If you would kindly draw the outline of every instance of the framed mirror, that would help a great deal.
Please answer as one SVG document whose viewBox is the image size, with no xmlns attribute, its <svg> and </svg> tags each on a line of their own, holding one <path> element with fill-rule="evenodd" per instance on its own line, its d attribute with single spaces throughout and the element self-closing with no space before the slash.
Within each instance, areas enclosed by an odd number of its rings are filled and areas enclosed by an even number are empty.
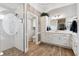
<svg viewBox="0 0 79 59">
<path fill-rule="evenodd" d="M 65 25 L 66 21 L 66 18 L 61 18 L 57 19 L 48 19 L 50 20 L 46 21 L 47 27 L 48 30 L 46 31 L 51 31 L 62 30 L 66 30 L 66 23 Z"/>
</svg>

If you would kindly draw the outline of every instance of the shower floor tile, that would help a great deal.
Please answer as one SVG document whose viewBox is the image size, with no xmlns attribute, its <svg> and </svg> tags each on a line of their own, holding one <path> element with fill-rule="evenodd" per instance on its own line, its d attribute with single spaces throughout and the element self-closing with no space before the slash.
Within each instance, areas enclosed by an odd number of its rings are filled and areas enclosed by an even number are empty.
<svg viewBox="0 0 79 59">
<path fill-rule="evenodd" d="M 2 52 L 5 54 L 2 56 L 22 56 L 24 53 L 18 49 L 14 47 L 9 49 L 8 49 Z"/>
</svg>

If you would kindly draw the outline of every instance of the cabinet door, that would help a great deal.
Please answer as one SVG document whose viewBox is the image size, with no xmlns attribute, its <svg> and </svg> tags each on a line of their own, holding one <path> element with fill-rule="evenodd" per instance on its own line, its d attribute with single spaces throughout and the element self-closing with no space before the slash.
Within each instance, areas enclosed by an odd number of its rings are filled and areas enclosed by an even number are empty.
<svg viewBox="0 0 79 59">
<path fill-rule="evenodd" d="M 79 57 L 79 42 L 77 45 L 77 54 Z"/>
<path fill-rule="evenodd" d="M 79 55 L 79 42 L 78 44 L 77 38 L 73 38 L 72 43 L 72 48 L 75 54 L 75 55 Z"/>
<path fill-rule="evenodd" d="M 41 41 L 45 41 L 46 39 L 46 37 L 45 32 L 41 32 Z"/>
<path fill-rule="evenodd" d="M 77 54 L 77 46 L 74 42 L 73 44 L 73 47 L 72 47 L 75 54 L 76 56 Z"/>
<path fill-rule="evenodd" d="M 61 44 L 62 45 L 69 47 L 70 47 L 70 35 L 66 34 L 61 34 L 60 38 Z"/>
<path fill-rule="evenodd" d="M 46 37 L 46 41 L 47 39 L 48 43 L 54 44 L 58 44 L 59 40 L 59 38 L 58 34 L 54 34 L 50 33 L 52 34 L 47 34 Z"/>
<path fill-rule="evenodd" d="M 70 39 L 69 38 L 70 36 L 69 35 L 57 34 L 53 33 L 55 34 L 50 33 L 46 34 L 46 38 L 45 36 L 46 39 L 44 41 L 48 43 L 55 44 L 57 45 L 70 47 L 70 42 L 69 41 Z"/>
</svg>

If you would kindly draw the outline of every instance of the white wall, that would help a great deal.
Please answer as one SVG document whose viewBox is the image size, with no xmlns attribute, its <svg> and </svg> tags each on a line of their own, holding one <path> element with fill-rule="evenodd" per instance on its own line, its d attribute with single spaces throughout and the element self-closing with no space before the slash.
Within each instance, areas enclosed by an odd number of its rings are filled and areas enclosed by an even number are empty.
<svg viewBox="0 0 79 59">
<path fill-rule="evenodd" d="M 79 39 L 79 3 L 77 4 L 77 16 L 78 16 L 78 39 Z M 78 40 L 79 41 L 79 40 Z M 79 44 L 79 43 L 78 43 Z"/>
<path fill-rule="evenodd" d="M 79 3 L 77 3 L 77 12 L 76 10 L 77 14 L 79 20 Z"/>
<path fill-rule="evenodd" d="M 71 5 L 59 8 L 55 9 L 52 10 L 48 12 L 50 16 L 60 15 L 64 15 L 66 17 L 71 17 L 76 15 L 76 4 L 72 4 L 74 5 Z"/>
<path fill-rule="evenodd" d="M 72 4 L 72 5 L 65 6 L 60 8 L 55 9 L 48 12 L 50 16 L 63 15 L 66 19 L 66 26 L 70 26 L 68 25 L 67 25 L 69 21 L 70 20 L 71 20 L 73 16 L 77 16 L 76 10 L 77 12 L 77 8 L 76 4 Z"/>
</svg>

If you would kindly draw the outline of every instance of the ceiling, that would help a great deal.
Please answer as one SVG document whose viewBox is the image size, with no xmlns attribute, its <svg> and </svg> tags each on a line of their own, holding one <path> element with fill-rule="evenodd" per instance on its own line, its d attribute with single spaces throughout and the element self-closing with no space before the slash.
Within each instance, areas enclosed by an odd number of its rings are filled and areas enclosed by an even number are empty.
<svg viewBox="0 0 79 59">
<path fill-rule="evenodd" d="M 19 3 L 0 3 L 0 14 L 5 14 L 9 12 L 14 12 L 16 10 L 19 5 L 22 5 Z"/>
<path fill-rule="evenodd" d="M 47 12 L 53 9 L 59 8 L 62 7 L 73 4 L 74 3 L 31 3 L 29 4 L 40 12 L 42 13 L 43 12 Z"/>
<path fill-rule="evenodd" d="M 73 4 L 74 3 L 30 3 L 30 5 L 40 12 L 42 13 L 43 12 L 47 12 L 53 9 L 59 8 L 62 7 Z M 9 12 L 14 12 L 14 10 L 16 10 L 18 6 L 22 4 L 23 3 L 0 3 L 0 14 L 3 13 L 1 14 L 5 14 Z"/>
</svg>

